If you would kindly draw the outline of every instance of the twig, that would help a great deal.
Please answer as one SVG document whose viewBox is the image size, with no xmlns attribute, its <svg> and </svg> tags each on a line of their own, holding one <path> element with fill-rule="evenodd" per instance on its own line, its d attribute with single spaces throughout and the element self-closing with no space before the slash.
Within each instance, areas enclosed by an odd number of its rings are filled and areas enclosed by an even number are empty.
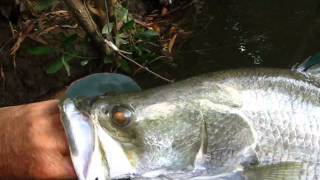
<svg viewBox="0 0 320 180">
<path fill-rule="evenodd" d="M 105 40 L 106 44 L 112 49 L 116 52 L 122 57 L 127 60 L 133 63 L 139 67 L 143 69 L 157 77 L 168 82 L 173 83 L 174 81 L 164 77 L 158 74 L 151 70 L 147 67 L 138 63 L 134 60 L 124 54 L 125 53 L 122 53 L 126 51 L 122 51 L 115 45 L 110 41 L 106 39 Z"/>
<path fill-rule="evenodd" d="M 146 23 L 134 18 L 134 20 L 133 18 L 134 22 L 144 27 L 144 28 L 148 28 L 146 29 L 151 28 L 149 27 L 153 24 L 151 23 Z"/>
<path fill-rule="evenodd" d="M 148 64 L 151 64 L 161 59 L 165 59 L 170 60 L 167 56 L 160 56 L 158 57 L 157 57 L 150 61 Z"/>
<path fill-rule="evenodd" d="M 86 7 L 81 1 L 82 0 L 63 0 L 70 10 L 74 16 L 75 17 L 76 17 L 78 21 L 81 26 L 91 38 L 99 49 L 102 52 L 107 55 L 111 55 L 112 53 L 109 47 L 105 45 L 102 35 L 98 29 L 97 24 L 95 23 Z"/>
<path fill-rule="evenodd" d="M 14 69 L 15 71 L 16 69 L 16 53 L 15 53 L 13 54 L 12 55 L 12 61 Z M 15 37 L 15 32 L 12 24 L 9 20 L 9 25 L 11 32 L 12 37 Z"/>
<path fill-rule="evenodd" d="M 75 58 L 84 59 L 98 59 L 101 57 L 88 57 L 76 55 L 73 54 L 68 52 L 62 52 L 62 54 L 65 54 L 71 56 Z"/>
<path fill-rule="evenodd" d="M 174 81 L 175 80 L 171 80 L 160 75 L 149 69 L 149 68 L 138 63 L 129 57 L 125 55 L 120 52 L 118 52 L 119 55 L 125 59 L 133 63 L 139 67 L 143 69 L 157 77 L 168 82 L 173 83 Z"/>
</svg>

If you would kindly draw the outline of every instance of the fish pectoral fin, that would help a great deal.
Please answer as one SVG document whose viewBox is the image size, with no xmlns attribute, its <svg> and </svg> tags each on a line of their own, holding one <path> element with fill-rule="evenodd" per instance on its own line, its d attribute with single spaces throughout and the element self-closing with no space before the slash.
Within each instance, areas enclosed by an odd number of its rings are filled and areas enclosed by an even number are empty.
<svg viewBox="0 0 320 180">
<path fill-rule="evenodd" d="M 202 117 L 202 123 L 200 129 L 200 147 L 198 152 L 195 158 L 194 165 L 194 170 L 200 170 L 205 169 L 205 164 L 208 158 L 208 154 L 207 156 L 208 150 L 208 137 L 207 126 L 206 122 Z"/>
<path fill-rule="evenodd" d="M 301 178 L 300 176 L 303 168 L 303 166 L 301 163 L 289 162 L 288 163 L 284 163 L 272 165 L 261 165 L 253 166 L 246 168 L 245 169 L 243 173 L 246 178 L 246 179 L 251 180 L 297 180 Z"/>
</svg>

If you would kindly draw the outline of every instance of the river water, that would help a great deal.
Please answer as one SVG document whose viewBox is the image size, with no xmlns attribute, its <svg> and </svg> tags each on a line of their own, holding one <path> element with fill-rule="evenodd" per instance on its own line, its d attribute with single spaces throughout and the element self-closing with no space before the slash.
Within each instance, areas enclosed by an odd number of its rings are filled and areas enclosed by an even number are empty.
<svg viewBox="0 0 320 180">
<path fill-rule="evenodd" d="M 226 69 L 246 67 L 268 67 L 289 68 L 295 64 L 320 51 L 320 2 L 317 0 L 308 0 L 306 1 L 296 0 L 195 0 L 193 5 L 191 5 L 187 8 L 178 10 L 176 15 L 178 24 L 186 31 L 191 31 L 192 35 L 178 44 L 174 49 L 174 62 L 176 66 L 170 70 L 170 77 L 177 80 L 184 79 L 188 77 L 208 72 Z M 151 82 L 146 79 L 141 82 L 143 87 L 150 87 L 162 84 L 160 80 Z"/>
</svg>

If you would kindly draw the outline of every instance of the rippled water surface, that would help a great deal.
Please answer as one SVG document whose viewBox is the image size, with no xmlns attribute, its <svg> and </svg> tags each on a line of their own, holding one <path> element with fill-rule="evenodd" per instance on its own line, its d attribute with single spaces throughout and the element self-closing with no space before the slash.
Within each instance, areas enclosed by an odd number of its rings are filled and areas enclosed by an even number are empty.
<svg viewBox="0 0 320 180">
<path fill-rule="evenodd" d="M 288 68 L 320 50 L 320 2 L 316 0 L 308 0 L 306 1 L 296 0 L 196 0 L 192 6 L 177 13 L 178 14 L 183 11 L 183 15 L 178 21 L 185 29 L 193 32 L 192 36 L 176 47 L 176 60 L 177 66 L 172 73 L 174 78 L 181 79 L 206 72 L 232 68 L 247 67 L 275 67 Z"/>
</svg>

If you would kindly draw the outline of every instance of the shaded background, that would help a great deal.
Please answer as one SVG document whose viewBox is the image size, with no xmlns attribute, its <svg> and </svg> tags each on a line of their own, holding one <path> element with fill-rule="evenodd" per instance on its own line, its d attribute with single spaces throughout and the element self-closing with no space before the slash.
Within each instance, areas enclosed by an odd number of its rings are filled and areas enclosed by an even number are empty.
<svg viewBox="0 0 320 180">
<path fill-rule="evenodd" d="M 176 48 L 176 60 L 177 66 L 171 73 L 175 79 L 183 79 L 195 75 L 207 72 L 225 69 L 247 67 L 269 67 L 290 68 L 297 63 L 302 61 L 320 50 L 320 2 L 316 0 L 301 1 L 297 0 L 245 0 L 241 1 L 233 0 L 208 0 L 204 1 L 199 1 L 191 8 L 189 8 L 179 21 L 188 29 L 192 31 L 194 35 Z"/>
</svg>

